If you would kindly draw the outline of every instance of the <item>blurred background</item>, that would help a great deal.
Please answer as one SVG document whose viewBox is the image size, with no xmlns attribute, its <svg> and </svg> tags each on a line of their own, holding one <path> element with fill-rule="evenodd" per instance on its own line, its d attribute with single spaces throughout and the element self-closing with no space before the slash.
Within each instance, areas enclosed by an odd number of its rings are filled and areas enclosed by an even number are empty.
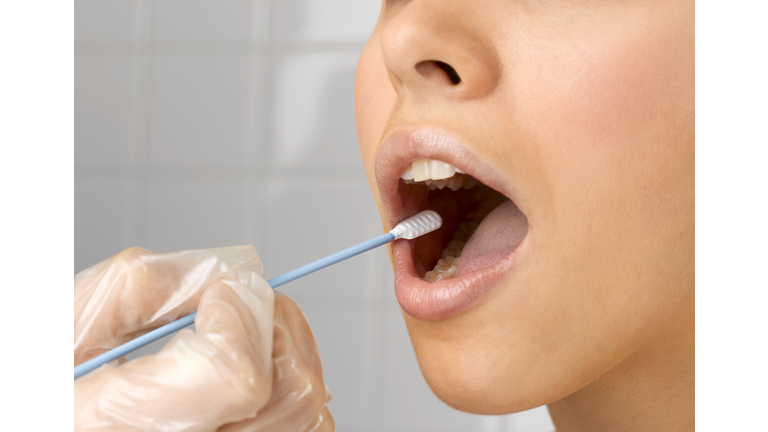
<svg viewBox="0 0 768 432">
<path fill-rule="evenodd" d="M 267 279 L 382 233 L 381 223 L 362 168 L 355 130 L 353 96 L 356 62 L 377 18 L 380 4 L 374 0 L 75 0 L 75 274 L 131 245 L 161 252 L 253 243 L 262 258 Z M 554 430 L 545 407 L 514 415 L 495 417 L 471 415 L 454 410 L 437 399 L 422 378 L 394 293 L 391 267 L 384 247 L 301 279 L 280 290 L 299 301 L 320 343 L 326 382 L 334 397 L 330 404 L 339 431 L 435 431 L 548 432 Z M 145 347 L 138 355 L 156 352 L 165 341 Z"/>
</svg>

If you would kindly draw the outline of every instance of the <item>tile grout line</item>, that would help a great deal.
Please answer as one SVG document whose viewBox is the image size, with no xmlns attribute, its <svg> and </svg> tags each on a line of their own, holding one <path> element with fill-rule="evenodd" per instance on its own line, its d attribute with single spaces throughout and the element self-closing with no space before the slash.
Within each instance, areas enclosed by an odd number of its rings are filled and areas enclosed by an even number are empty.
<svg viewBox="0 0 768 432">
<path fill-rule="evenodd" d="M 153 116 L 152 103 L 154 98 L 153 87 L 153 75 L 155 63 L 155 54 L 150 50 L 150 54 L 146 56 L 145 73 L 145 88 L 144 93 L 145 97 L 143 106 L 145 111 L 143 117 L 145 120 L 143 134 L 144 138 L 143 143 L 143 153 L 142 162 L 143 172 L 141 186 L 142 184 L 142 207 L 143 217 L 141 220 L 141 227 L 142 243 L 148 244 L 147 232 L 147 228 L 149 201 L 148 196 L 152 181 L 147 176 L 150 164 L 152 145 L 152 134 Z M 154 1 L 148 1 L 145 28 L 146 32 L 146 36 L 151 48 L 155 43 L 154 38 L 156 22 L 156 7 L 157 3 Z"/>
<path fill-rule="evenodd" d="M 257 130 L 258 96 L 258 84 L 255 79 L 257 70 L 255 54 L 249 52 L 246 56 L 247 60 L 247 109 L 247 125 L 245 145 L 246 159 L 246 182 L 244 190 L 246 207 L 243 217 L 244 230 L 243 235 L 245 243 L 251 243 L 255 247 L 260 246 L 260 239 L 256 237 L 260 232 L 254 224 L 263 219 L 256 216 L 259 211 L 257 195 L 261 195 L 256 174 L 257 166 L 257 148 L 259 139 Z M 249 45 L 255 44 L 255 28 L 257 24 L 254 14 L 255 9 L 254 2 L 259 0 L 254 0 L 249 3 L 250 8 L 249 15 Z"/>
<path fill-rule="evenodd" d="M 150 2 L 144 1 L 137 1 L 135 7 L 133 44 L 134 48 L 132 56 L 133 69 L 132 78 L 135 94 L 131 109 L 134 116 L 134 132 L 131 142 L 133 153 L 132 158 L 134 163 L 129 168 L 129 175 L 132 192 L 131 197 L 132 202 L 131 245 L 145 246 L 146 242 L 146 226 L 147 196 L 148 188 L 146 176 L 149 149 L 151 88 L 151 73 L 152 67 L 151 58 L 139 48 L 145 38 L 151 42 L 152 36 L 152 29 L 153 13 Z"/>
<path fill-rule="evenodd" d="M 180 56 L 189 55 L 252 55 L 267 54 L 270 50 L 290 54 L 347 52 L 351 51 L 360 52 L 364 47 L 367 40 L 339 40 L 323 42 L 314 42 L 302 41 L 294 42 L 269 40 L 265 43 L 260 43 L 252 40 L 247 43 L 237 42 L 220 42 L 203 44 L 199 42 L 147 42 L 135 41 L 130 44 L 115 42 L 102 42 L 98 43 L 82 41 L 75 41 L 74 56 L 95 56 L 129 55 L 138 52 L 144 55 L 176 55 Z"/>
<path fill-rule="evenodd" d="M 264 63 L 263 92 L 263 107 L 265 107 L 263 120 L 264 130 L 262 137 L 264 141 L 262 156 L 264 158 L 263 179 L 259 186 L 262 194 L 260 214 L 261 218 L 261 224 L 257 231 L 263 247 L 267 249 L 267 225 L 270 219 L 270 210 L 273 197 L 273 171 L 271 166 L 272 150 L 274 143 L 273 119 L 274 103 L 274 52 L 273 48 L 274 40 L 274 28 L 276 0 L 268 0 L 266 43 L 266 50 Z M 251 19 L 255 19 L 252 14 Z"/>
</svg>

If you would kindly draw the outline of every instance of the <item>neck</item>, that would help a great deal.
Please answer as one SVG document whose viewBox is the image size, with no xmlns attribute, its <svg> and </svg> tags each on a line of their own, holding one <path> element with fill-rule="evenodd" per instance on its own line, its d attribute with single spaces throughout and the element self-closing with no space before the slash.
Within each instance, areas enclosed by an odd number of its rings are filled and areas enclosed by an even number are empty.
<svg viewBox="0 0 768 432">
<path fill-rule="evenodd" d="M 589 431 L 593 432 L 610 431 L 694 431 L 695 349 L 694 315 L 692 310 L 690 315 L 674 325 L 661 337 L 654 340 L 653 348 L 632 355 L 594 381 L 578 391 L 547 406 L 558 432 Z"/>
</svg>

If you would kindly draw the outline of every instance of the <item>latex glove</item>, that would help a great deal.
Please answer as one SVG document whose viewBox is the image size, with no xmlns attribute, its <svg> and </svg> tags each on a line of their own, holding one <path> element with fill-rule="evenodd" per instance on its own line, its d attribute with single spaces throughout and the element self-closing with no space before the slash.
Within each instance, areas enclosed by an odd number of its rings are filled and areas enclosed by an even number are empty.
<svg viewBox="0 0 768 432">
<path fill-rule="evenodd" d="M 334 420 L 327 406 L 331 396 L 324 384 L 318 346 L 310 327 L 299 306 L 290 298 L 281 294 L 275 294 L 273 363 L 274 375 L 271 399 L 255 418 L 224 426 L 218 430 L 224 432 L 301 431 L 333 431 L 335 426 Z"/>
<path fill-rule="evenodd" d="M 315 411 L 301 413 L 310 419 L 308 428 L 274 429 L 302 431 L 334 426 L 325 406 L 329 397 L 322 381 L 321 368 L 313 369 L 320 374 L 313 379 L 321 384 L 306 394 L 306 383 L 294 383 L 295 392 L 272 392 L 272 382 L 278 390 L 284 383 L 283 377 L 273 373 L 273 330 L 276 336 L 284 326 L 273 327 L 274 294 L 261 276 L 262 266 L 256 251 L 250 246 L 236 247 L 162 254 L 155 254 L 139 248 L 131 248 L 75 276 L 75 365 L 196 310 L 196 333 L 183 329 L 156 355 L 143 357 L 117 367 L 105 366 L 75 381 L 75 430 L 214 431 L 224 424 L 253 421 L 264 405 L 283 407 L 275 418 L 294 417 L 296 407 L 310 400 L 323 400 L 323 405 L 309 404 Z M 307 344 L 308 334 L 319 367 L 318 350 L 310 329 L 287 326 L 287 333 L 293 336 L 295 331 L 309 332 L 292 338 Z M 294 348 L 294 364 L 309 364 L 300 355 L 307 351 Z M 320 418 L 318 425 L 310 422 Z"/>
</svg>

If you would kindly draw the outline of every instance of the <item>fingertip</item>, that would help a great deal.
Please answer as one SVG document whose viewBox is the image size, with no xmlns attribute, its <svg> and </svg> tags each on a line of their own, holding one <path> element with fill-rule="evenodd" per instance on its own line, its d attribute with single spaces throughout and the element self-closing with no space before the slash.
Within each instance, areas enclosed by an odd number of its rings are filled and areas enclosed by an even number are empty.
<svg viewBox="0 0 768 432">
<path fill-rule="evenodd" d="M 209 339 L 239 367 L 247 371 L 255 368 L 255 373 L 266 376 L 271 374 L 272 332 L 272 305 L 257 304 L 255 307 L 246 303 L 238 292 L 248 289 L 226 281 L 217 281 L 208 288 L 201 299 L 198 314 L 195 321 L 198 333 Z M 251 298 L 250 303 L 259 302 Z"/>
<path fill-rule="evenodd" d="M 325 406 L 317 416 L 314 424 L 310 428 L 307 432 L 333 432 L 335 429 L 335 420 L 327 406 Z"/>
<path fill-rule="evenodd" d="M 298 303 L 291 298 L 281 293 L 275 295 L 274 317 L 275 325 L 282 325 L 290 336 L 291 340 L 289 349 L 296 351 L 296 355 L 300 356 L 306 364 L 312 364 L 316 358 L 319 362 L 320 356 L 319 346 L 307 319 Z"/>
<path fill-rule="evenodd" d="M 255 277 L 251 280 L 241 280 L 237 281 L 227 280 L 221 281 L 230 287 L 251 310 L 255 316 L 262 314 L 265 309 L 273 310 L 274 304 L 274 300 L 275 294 L 264 279 L 257 275 L 252 275 Z"/>
<path fill-rule="evenodd" d="M 247 335 L 249 331 L 255 329 L 257 324 L 254 320 L 253 314 L 250 308 L 231 285 L 221 280 L 213 283 L 204 291 L 200 301 L 195 322 L 198 333 L 218 333 L 230 337 Z"/>
<path fill-rule="evenodd" d="M 234 262 L 241 270 L 251 271 L 259 275 L 263 274 L 263 264 L 257 251 L 253 245 L 240 245 L 234 246 L 207 249 L 206 252 L 217 255 L 226 260 Z"/>
</svg>

